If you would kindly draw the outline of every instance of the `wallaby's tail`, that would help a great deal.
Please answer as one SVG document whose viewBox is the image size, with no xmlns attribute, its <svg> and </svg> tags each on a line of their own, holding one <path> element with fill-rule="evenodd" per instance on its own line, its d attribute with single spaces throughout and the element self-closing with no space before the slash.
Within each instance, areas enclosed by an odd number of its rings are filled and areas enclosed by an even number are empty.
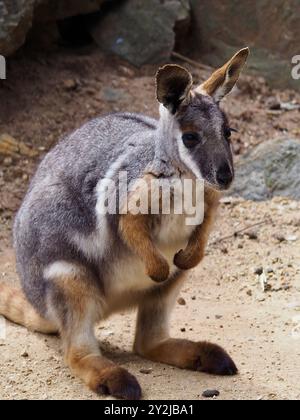
<svg viewBox="0 0 300 420">
<path fill-rule="evenodd" d="M 0 315 L 2 315 L 11 321 L 17 324 L 24 326 L 30 330 L 47 334 L 57 333 L 57 328 L 53 324 L 46 320 L 41 317 L 34 309 L 27 300 L 21 289 L 15 288 L 7 284 L 0 282 Z"/>
</svg>

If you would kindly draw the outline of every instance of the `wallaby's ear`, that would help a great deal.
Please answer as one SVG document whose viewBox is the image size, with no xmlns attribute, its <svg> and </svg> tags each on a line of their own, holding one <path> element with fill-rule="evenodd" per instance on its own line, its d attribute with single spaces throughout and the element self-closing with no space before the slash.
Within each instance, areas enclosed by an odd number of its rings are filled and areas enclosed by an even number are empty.
<svg viewBox="0 0 300 420">
<path fill-rule="evenodd" d="M 244 48 L 237 53 L 233 58 L 222 67 L 213 73 L 211 77 L 204 83 L 195 90 L 213 97 L 217 101 L 215 102 L 219 102 L 228 94 L 229 94 L 237 82 L 239 78 L 241 72 L 245 64 L 250 53 L 249 48 Z"/>
<path fill-rule="evenodd" d="M 157 94 L 157 100 L 161 103 L 174 115 L 183 101 L 188 100 L 193 83 L 192 75 L 188 71 L 182 67 L 177 65 L 167 65 L 159 69 L 156 76 Z"/>
</svg>

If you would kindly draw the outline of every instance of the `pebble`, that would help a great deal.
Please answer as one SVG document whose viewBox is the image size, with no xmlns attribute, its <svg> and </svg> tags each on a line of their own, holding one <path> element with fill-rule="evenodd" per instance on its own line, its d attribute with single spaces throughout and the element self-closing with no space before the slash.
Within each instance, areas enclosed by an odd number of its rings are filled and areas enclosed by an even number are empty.
<svg viewBox="0 0 300 420">
<path fill-rule="evenodd" d="M 29 356 L 28 352 L 26 351 L 24 351 L 21 355 L 21 357 L 26 358 L 30 357 Z"/>
<path fill-rule="evenodd" d="M 186 302 L 184 298 L 180 297 L 177 302 L 178 302 L 179 305 L 184 306 L 186 305 Z"/>
<path fill-rule="evenodd" d="M 141 370 L 140 368 L 140 373 L 145 374 L 147 375 L 152 373 L 153 369 L 151 368 L 142 368 Z"/>
<path fill-rule="evenodd" d="M 68 80 L 64 80 L 63 83 L 65 90 L 69 91 L 76 90 L 78 86 L 78 82 L 74 79 L 66 79 Z"/>
<path fill-rule="evenodd" d="M 286 240 L 284 235 L 280 234 L 275 234 L 274 237 L 277 241 L 281 243 L 284 242 L 286 241 L 284 240 Z"/>
<path fill-rule="evenodd" d="M 264 271 L 263 267 L 259 267 L 255 269 L 254 270 L 254 274 L 259 275 L 259 276 L 263 274 Z"/>
<path fill-rule="evenodd" d="M 13 159 L 10 157 L 6 157 L 3 162 L 4 166 L 11 166 L 13 162 Z"/>
<path fill-rule="evenodd" d="M 258 238 L 258 233 L 255 231 L 249 231 L 245 233 L 245 236 L 249 238 L 251 240 L 257 240 Z"/>
<path fill-rule="evenodd" d="M 207 390 L 203 392 L 202 396 L 205 398 L 215 398 L 219 396 L 220 394 L 221 393 L 217 390 Z"/>
<path fill-rule="evenodd" d="M 116 89 L 108 87 L 105 87 L 102 92 L 102 98 L 105 100 L 109 102 L 116 102 L 120 101 L 125 98 L 125 94 L 124 90 L 120 89 Z"/>
</svg>

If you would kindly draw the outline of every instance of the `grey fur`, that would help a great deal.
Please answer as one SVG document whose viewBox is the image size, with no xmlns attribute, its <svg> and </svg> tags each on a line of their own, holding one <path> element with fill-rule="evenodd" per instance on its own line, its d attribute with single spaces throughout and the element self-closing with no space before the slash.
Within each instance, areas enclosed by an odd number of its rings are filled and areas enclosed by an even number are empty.
<svg viewBox="0 0 300 420">
<path fill-rule="evenodd" d="M 59 143 L 53 150 L 49 152 L 40 165 L 32 181 L 27 194 L 15 220 L 14 233 L 14 241 L 17 258 L 17 266 L 25 293 L 29 301 L 42 315 L 46 316 L 46 297 L 48 286 L 47 280 L 43 278 L 42 272 L 46 266 L 58 260 L 79 262 L 87 266 L 95 273 L 101 277 L 100 269 L 105 273 L 105 261 L 89 261 L 74 245 L 70 240 L 70 232 L 77 232 L 87 236 L 96 230 L 96 199 L 95 188 L 99 180 L 104 177 L 109 167 L 121 155 L 125 153 L 126 157 L 122 170 L 128 170 L 129 176 L 129 181 L 139 177 L 147 165 L 154 158 L 154 135 L 158 122 L 149 118 L 137 115 L 127 114 L 116 114 L 93 120 Z M 112 231 L 112 238 L 117 234 L 115 217 L 108 216 L 109 224 Z M 116 237 L 111 244 L 111 248 L 118 242 Z"/>
<path fill-rule="evenodd" d="M 39 167 L 15 221 L 14 238 L 17 260 L 17 265 L 24 291 L 29 301 L 41 315 L 47 317 L 47 295 L 53 292 L 53 287 L 43 275 L 45 267 L 57 261 L 77 262 L 87 268 L 99 288 L 104 292 L 104 285 L 114 263 L 123 256 L 130 256 L 129 251 L 118 234 L 118 215 L 107 215 L 108 232 L 97 232 L 96 201 L 95 189 L 98 183 L 107 173 L 112 164 L 124 156 L 118 168 L 111 176 L 116 180 L 120 170 L 128 172 L 128 182 L 141 177 L 146 170 L 159 176 L 170 177 L 177 173 L 190 173 L 190 168 L 182 161 L 178 147 L 178 133 L 185 117 L 202 124 L 202 129 L 211 137 L 215 136 L 217 139 L 207 138 L 212 144 L 209 148 L 213 163 L 214 157 L 225 151 L 216 144 L 221 140 L 225 118 L 214 101 L 197 94 L 188 112 L 180 112 L 175 117 L 164 108 L 160 122 L 144 116 L 135 114 L 122 114 L 108 115 L 91 121 L 62 141 L 46 156 Z M 105 254 L 90 256 L 77 247 L 72 238 L 76 234 L 86 238 L 94 234 L 107 243 Z M 197 148 L 197 156 L 190 156 L 208 182 L 213 182 L 210 170 L 206 175 L 205 162 L 201 157 L 201 148 Z M 232 157 L 227 150 L 226 159 Z"/>
</svg>

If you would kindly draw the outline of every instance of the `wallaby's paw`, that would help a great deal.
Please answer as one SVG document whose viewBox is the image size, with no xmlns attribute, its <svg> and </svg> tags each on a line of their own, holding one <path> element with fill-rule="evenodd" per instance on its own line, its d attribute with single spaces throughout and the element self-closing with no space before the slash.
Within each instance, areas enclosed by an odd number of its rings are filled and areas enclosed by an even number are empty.
<svg viewBox="0 0 300 420">
<path fill-rule="evenodd" d="M 198 343 L 199 347 L 199 358 L 195 362 L 195 370 L 211 374 L 225 376 L 232 376 L 238 374 L 238 370 L 235 364 L 231 358 L 223 348 L 217 345 L 206 342 L 201 342 L 203 343 Z"/>
<path fill-rule="evenodd" d="M 117 367 L 108 368 L 101 373 L 98 384 L 95 388 L 94 391 L 101 395 L 110 395 L 119 399 L 132 400 L 140 400 L 142 396 L 142 391 L 140 386 L 136 378 L 123 368 Z"/>
<path fill-rule="evenodd" d="M 170 272 L 170 268 L 168 262 L 162 257 L 159 259 L 157 259 L 147 266 L 147 275 L 154 281 L 159 283 L 162 282 L 166 281 L 169 277 Z"/>
<path fill-rule="evenodd" d="M 174 265 L 180 269 L 183 270 L 189 270 L 194 268 L 199 265 L 199 264 L 203 258 L 203 255 L 197 254 L 198 255 L 193 255 L 183 250 L 181 250 L 175 255 L 174 260 Z"/>
</svg>

